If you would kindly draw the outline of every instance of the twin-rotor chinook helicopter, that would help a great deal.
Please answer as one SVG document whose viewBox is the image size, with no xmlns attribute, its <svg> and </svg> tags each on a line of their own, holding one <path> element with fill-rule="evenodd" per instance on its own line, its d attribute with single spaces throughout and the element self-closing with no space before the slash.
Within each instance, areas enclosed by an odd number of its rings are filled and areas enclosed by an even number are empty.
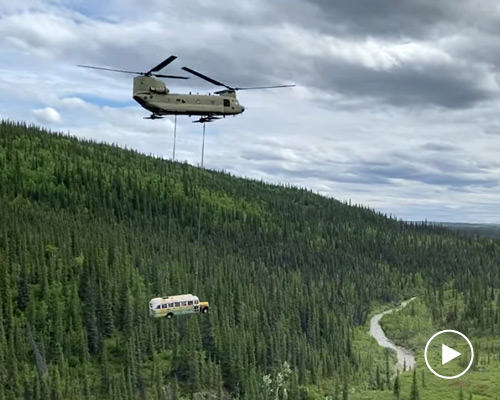
<svg viewBox="0 0 500 400">
<path fill-rule="evenodd" d="M 183 94 L 171 93 L 164 83 L 156 78 L 179 79 L 189 79 L 189 77 L 159 74 L 159 71 L 174 61 L 177 57 L 172 55 L 153 68 L 146 72 L 137 72 L 82 65 L 77 65 L 81 67 L 139 75 L 134 77 L 133 98 L 144 108 L 153 113 L 145 119 L 159 119 L 166 115 L 177 115 L 200 116 L 199 120 L 193 122 L 205 123 L 230 115 L 237 115 L 243 113 L 246 109 L 237 101 L 236 90 L 249 90 L 293 87 L 295 84 L 287 85 L 248 87 L 232 87 L 211 78 L 184 66 L 183 70 L 211 83 L 226 88 L 211 94 L 204 95 L 194 94 Z"/>
</svg>

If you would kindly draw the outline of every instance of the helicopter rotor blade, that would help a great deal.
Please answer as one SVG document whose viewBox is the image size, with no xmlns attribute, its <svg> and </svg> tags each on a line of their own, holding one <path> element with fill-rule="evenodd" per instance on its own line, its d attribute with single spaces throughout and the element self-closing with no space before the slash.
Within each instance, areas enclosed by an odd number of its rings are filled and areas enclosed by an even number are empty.
<svg viewBox="0 0 500 400">
<path fill-rule="evenodd" d="M 285 85 L 264 86 L 252 87 L 232 87 L 225 84 L 209 77 L 194 70 L 187 67 L 182 67 L 182 70 L 192 74 L 213 84 L 217 86 L 222 86 L 232 91 L 245 90 L 267 89 L 292 87 L 296 86 L 295 84 Z M 224 91 L 214 92 L 218 95 Z"/>
<path fill-rule="evenodd" d="M 110 71 L 124 73 L 140 75 L 142 75 L 145 73 L 131 71 L 127 71 L 123 70 L 115 69 L 100 67 L 91 66 L 81 65 L 76 65 L 79 67 L 88 68 L 93 69 Z"/>
<path fill-rule="evenodd" d="M 155 72 L 159 71 L 168 65 L 176 59 L 177 59 L 177 57 L 173 55 L 172 55 L 156 66 L 148 71 L 146 74 L 147 75 L 153 73 L 151 72 Z"/>
<path fill-rule="evenodd" d="M 175 79 L 190 79 L 189 77 L 179 76 L 172 75 L 156 74 L 149 74 L 156 77 L 164 78 Z"/>
<path fill-rule="evenodd" d="M 215 80 L 209 77 L 191 69 L 187 67 L 182 67 L 182 71 L 183 70 L 192 74 L 213 84 L 217 86 L 221 86 L 225 87 L 230 90 L 234 90 L 234 88 Z"/>
<path fill-rule="evenodd" d="M 251 87 L 239 87 L 233 89 L 235 90 L 249 90 L 266 89 L 281 88 L 294 87 L 297 85 L 293 84 L 289 84 L 291 85 L 281 85 L 269 86 Z"/>
<path fill-rule="evenodd" d="M 157 74 L 140 72 L 115 69 L 100 67 L 81 65 L 76 65 L 79 67 L 108 71 L 117 72 L 130 74 L 147 76 L 151 76 L 151 75 L 156 77 L 174 79 L 189 79 L 189 77 L 187 77 L 172 75 Z"/>
<path fill-rule="evenodd" d="M 281 85 L 269 86 L 249 87 L 241 87 L 231 88 L 230 90 L 236 91 L 243 90 L 255 90 L 266 89 L 283 88 L 294 87 L 297 85 L 293 84 L 288 84 L 290 85 Z M 225 92 L 226 91 L 223 90 L 214 92 L 216 94 L 221 94 Z"/>
</svg>

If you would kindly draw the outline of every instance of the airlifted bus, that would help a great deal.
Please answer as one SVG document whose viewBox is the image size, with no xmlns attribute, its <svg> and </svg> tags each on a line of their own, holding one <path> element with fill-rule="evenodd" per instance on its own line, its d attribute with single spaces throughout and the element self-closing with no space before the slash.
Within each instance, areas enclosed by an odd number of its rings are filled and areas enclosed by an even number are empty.
<svg viewBox="0 0 500 400">
<path fill-rule="evenodd" d="M 208 302 L 200 302 L 198 297 L 191 294 L 185 294 L 183 295 L 154 298 L 150 300 L 149 307 L 149 312 L 151 317 L 159 318 L 162 317 L 171 318 L 175 315 L 203 313 L 208 313 L 209 309 L 209 305 Z"/>
</svg>

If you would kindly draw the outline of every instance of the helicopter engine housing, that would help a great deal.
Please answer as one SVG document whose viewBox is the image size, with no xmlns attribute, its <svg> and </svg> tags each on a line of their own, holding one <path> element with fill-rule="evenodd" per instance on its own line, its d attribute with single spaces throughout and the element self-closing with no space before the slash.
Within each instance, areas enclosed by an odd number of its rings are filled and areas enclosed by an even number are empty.
<svg viewBox="0 0 500 400">
<path fill-rule="evenodd" d="M 159 94 L 168 94 L 169 90 L 162 81 L 149 76 L 138 76 L 134 78 L 133 92 L 133 96 L 140 96 L 149 95 L 154 93 Z"/>
</svg>

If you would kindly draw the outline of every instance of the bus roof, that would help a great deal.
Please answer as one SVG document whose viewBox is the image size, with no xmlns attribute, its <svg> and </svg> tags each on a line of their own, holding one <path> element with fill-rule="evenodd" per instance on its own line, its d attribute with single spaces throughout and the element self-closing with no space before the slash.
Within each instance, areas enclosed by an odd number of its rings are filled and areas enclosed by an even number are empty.
<svg viewBox="0 0 500 400">
<path fill-rule="evenodd" d="M 151 299 L 151 301 L 155 301 L 172 300 L 183 300 L 194 299 L 198 299 L 198 297 L 191 294 L 184 294 L 182 295 L 177 295 L 171 296 L 159 297 Z"/>
</svg>

